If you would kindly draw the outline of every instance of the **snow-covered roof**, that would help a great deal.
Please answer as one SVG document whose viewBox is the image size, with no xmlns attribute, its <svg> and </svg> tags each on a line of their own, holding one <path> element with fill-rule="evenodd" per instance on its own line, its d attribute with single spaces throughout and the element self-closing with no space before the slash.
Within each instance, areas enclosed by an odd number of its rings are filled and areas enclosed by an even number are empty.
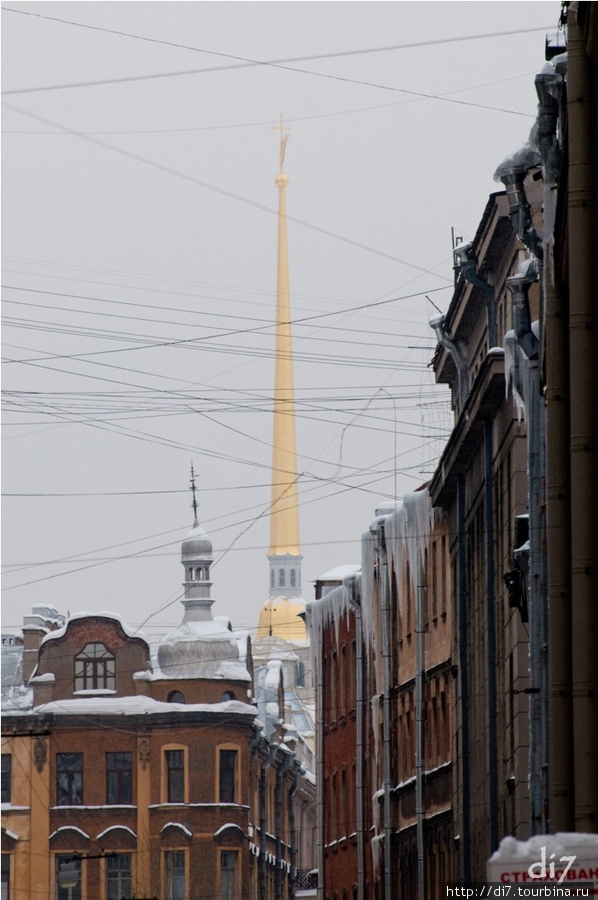
<svg viewBox="0 0 598 900">
<path fill-rule="evenodd" d="M 334 568 L 322 575 L 318 576 L 317 581 L 341 581 L 345 578 L 359 573 L 361 569 L 361 564 L 348 564 L 346 565 L 342 565 Z"/>
<path fill-rule="evenodd" d="M 147 638 L 143 633 L 138 630 L 133 629 L 124 622 L 119 614 L 111 611 L 103 611 L 101 612 L 85 612 L 73 614 L 64 626 L 45 635 L 41 643 L 42 645 L 52 640 L 57 640 L 63 637 L 70 625 L 78 620 L 89 618 L 102 618 L 114 620 L 118 623 L 128 638 L 139 638 L 147 643 Z"/>
<path fill-rule="evenodd" d="M 176 714 L 193 712 L 198 713 L 220 713 L 229 715 L 256 715 L 255 707 L 242 701 L 230 700 L 212 704 L 190 704 L 159 701 L 145 696 L 119 697 L 101 697 L 94 696 L 88 697 L 48 702 L 39 707 L 23 711 L 24 713 L 39 712 L 44 714 L 90 716 L 106 715 L 129 716 L 137 715 Z"/>
</svg>

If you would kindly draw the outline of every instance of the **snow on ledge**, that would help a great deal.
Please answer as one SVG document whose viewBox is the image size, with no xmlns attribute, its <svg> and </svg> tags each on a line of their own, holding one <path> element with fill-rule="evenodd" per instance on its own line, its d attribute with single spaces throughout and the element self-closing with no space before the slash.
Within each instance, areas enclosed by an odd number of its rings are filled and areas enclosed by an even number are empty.
<svg viewBox="0 0 598 900">
<path fill-rule="evenodd" d="M 96 836 L 96 840 L 100 840 L 110 833 L 116 831 L 125 831 L 132 835 L 135 840 L 137 839 L 137 835 L 130 827 L 123 825 L 115 825 L 108 827 Z"/>
<path fill-rule="evenodd" d="M 77 826 L 70 825 L 66 825 L 58 828 L 49 836 L 49 840 L 51 840 L 57 835 L 61 833 L 74 831 L 78 833 L 83 836 L 86 840 L 90 840 L 90 835 Z"/>
<path fill-rule="evenodd" d="M 19 841 L 19 836 L 11 830 L 8 828 L 3 828 L 3 832 L 10 838 L 15 841 Z"/>
</svg>

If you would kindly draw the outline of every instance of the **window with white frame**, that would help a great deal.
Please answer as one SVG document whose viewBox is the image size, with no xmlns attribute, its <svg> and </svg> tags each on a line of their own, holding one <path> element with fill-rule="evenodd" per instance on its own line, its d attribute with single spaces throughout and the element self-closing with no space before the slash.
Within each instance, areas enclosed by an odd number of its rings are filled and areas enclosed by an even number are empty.
<svg viewBox="0 0 598 900">
<path fill-rule="evenodd" d="M 128 853 L 119 853 L 114 856 L 105 858 L 106 868 L 105 872 L 106 878 L 106 900 L 119 900 L 133 896 L 132 877 L 132 854 Z"/>
<path fill-rule="evenodd" d="M 90 690 L 115 690 L 115 656 L 105 647 L 104 643 L 95 642 L 86 644 L 82 651 L 74 659 L 75 671 L 75 691 Z"/>
</svg>

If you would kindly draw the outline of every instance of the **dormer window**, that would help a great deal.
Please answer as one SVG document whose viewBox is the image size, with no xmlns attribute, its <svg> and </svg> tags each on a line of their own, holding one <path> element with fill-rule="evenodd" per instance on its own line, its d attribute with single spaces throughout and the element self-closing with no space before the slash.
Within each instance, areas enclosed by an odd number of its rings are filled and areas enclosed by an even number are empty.
<svg viewBox="0 0 598 900">
<path fill-rule="evenodd" d="M 115 690 L 115 656 L 101 643 L 88 643 L 74 659 L 75 691 L 92 690 Z"/>
</svg>

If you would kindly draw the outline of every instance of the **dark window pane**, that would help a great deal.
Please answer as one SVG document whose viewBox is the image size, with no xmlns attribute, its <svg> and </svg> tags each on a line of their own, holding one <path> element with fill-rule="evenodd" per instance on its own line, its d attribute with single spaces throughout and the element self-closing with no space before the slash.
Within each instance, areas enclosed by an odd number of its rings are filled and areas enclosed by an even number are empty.
<svg viewBox="0 0 598 900">
<path fill-rule="evenodd" d="M 184 851 L 170 851 L 165 854 L 166 858 L 167 893 L 166 900 L 186 900 L 185 858 Z"/>
<path fill-rule="evenodd" d="M 107 804 L 132 804 L 132 754 L 127 752 L 108 752 L 106 756 Z"/>
<path fill-rule="evenodd" d="M 132 855 L 127 853 L 119 853 L 117 856 L 106 859 L 106 900 L 121 900 L 121 898 L 129 898 L 133 896 L 132 881 Z"/>
<path fill-rule="evenodd" d="M 11 754 L 2 754 L 1 761 L 1 803 L 11 803 L 11 765 L 12 761 Z"/>
<path fill-rule="evenodd" d="M 83 753 L 60 753 L 56 755 L 57 779 L 57 805 L 80 805 L 83 801 Z"/>
<path fill-rule="evenodd" d="M 220 883 L 220 900 L 234 900 L 238 895 L 236 889 L 236 883 L 237 853 L 232 851 L 225 851 L 221 853 L 220 862 L 221 862 Z"/>
<path fill-rule="evenodd" d="M 1 887 L 0 900 L 9 900 L 10 866 L 10 855 L 6 853 L 3 853 L 1 859 Z"/>
<path fill-rule="evenodd" d="M 184 752 L 181 750 L 171 750 L 166 752 L 167 782 L 167 798 L 168 802 L 184 802 L 185 798 L 184 763 Z"/>
<path fill-rule="evenodd" d="M 220 751 L 220 774 L 219 797 L 220 802 L 226 802 L 235 803 L 235 774 L 237 751 L 226 749 Z"/>
<path fill-rule="evenodd" d="M 58 855 L 56 858 L 56 900 L 82 900 L 82 863 L 81 859 L 74 859 L 69 855 Z M 64 881 L 64 877 L 68 871 L 69 879 L 68 886 Z M 76 880 L 76 884 L 71 883 Z"/>
</svg>

